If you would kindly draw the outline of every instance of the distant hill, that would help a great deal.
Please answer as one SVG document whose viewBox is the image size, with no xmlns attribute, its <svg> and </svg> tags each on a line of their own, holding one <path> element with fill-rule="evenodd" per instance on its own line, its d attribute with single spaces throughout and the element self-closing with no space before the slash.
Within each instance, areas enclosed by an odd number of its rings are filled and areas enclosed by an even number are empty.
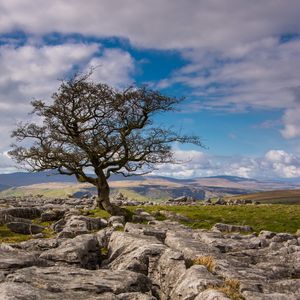
<svg viewBox="0 0 300 300">
<path fill-rule="evenodd" d="M 167 199 L 171 197 L 177 197 L 185 195 L 200 199 L 212 197 L 251 194 L 264 191 L 300 189 L 300 181 L 264 181 L 240 177 L 223 175 L 217 176 L 186 179 L 178 179 L 169 177 L 157 176 L 142 176 L 124 177 L 120 175 L 113 175 L 110 179 L 110 185 L 112 189 L 112 193 L 121 192 L 127 195 L 129 198 L 142 200 L 149 199 Z M 95 189 L 88 185 L 78 184 L 74 176 L 66 176 L 55 174 L 48 172 L 32 173 L 19 172 L 10 174 L 0 174 L 0 196 L 32 194 L 43 194 L 49 196 L 64 196 L 67 194 L 74 194 L 79 195 L 83 193 L 95 193 Z"/>
<path fill-rule="evenodd" d="M 15 172 L 17 173 L 4 174 L 0 174 L 0 185 L 15 187 L 24 186 L 35 184 L 43 183 L 58 182 L 73 183 L 77 183 L 75 176 L 70 176 L 57 174 L 49 172 Z M 121 175 L 113 175 L 110 179 L 110 181 L 129 180 L 133 180 L 140 181 L 145 179 L 141 176 L 135 176 L 126 178 Z"/>
</svg>

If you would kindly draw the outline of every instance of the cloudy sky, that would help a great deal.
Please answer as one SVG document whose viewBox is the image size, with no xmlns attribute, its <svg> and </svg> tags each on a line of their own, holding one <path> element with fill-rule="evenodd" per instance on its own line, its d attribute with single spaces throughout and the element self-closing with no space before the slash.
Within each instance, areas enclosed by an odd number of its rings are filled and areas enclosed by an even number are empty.
<svg viewBox="0 0 300 300">
<path fill-rule="evenodd" d="M 300 0 L 294 0 L 144 0 L 75 0 L 71 1 L 63 0 L 0 0 L 0 174 L 15 171 L 14 163 L 6 156 L 11 144 L 10 133 L 18 121 L 27 119 L 31 100 L 37 98 L 48 100 L 59 84 L 58 79 L 64 78 L 76 70 L 86 70 L 92 66 L 98 66 L 93 76 L 95 80 L 104 82 L 119 88 L 132 84 L 146 84 L 171 96 L 187 97 L 180 111 L 160 117 L 157 122 L 179 128 L 184 132 L 199 135 L 208 148 L 204 149 L 189 146 L 173 145 L 177 158 L 185 160 L 186 164 L 162 167 L 157 174 L 181 177 L 206 176 L 226 174 L 246 177 L 281 178 L 300 177 Z"/>
</svg>

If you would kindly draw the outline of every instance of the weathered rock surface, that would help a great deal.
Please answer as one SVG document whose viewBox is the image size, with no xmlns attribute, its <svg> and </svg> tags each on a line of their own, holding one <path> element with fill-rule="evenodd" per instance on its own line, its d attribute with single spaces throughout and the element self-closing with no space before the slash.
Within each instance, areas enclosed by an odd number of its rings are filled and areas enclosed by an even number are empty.
<svg viewBox="0 0 300 300">
<path fill-rule="evenodd" d="M 58 237 L 63 238 L 70 238 L 74 237 L 78 235 L 89 233 L 89 232 L 94 230 L 98 230 L 107 226 L 107 221 L 101 218 L 90 218 L 85 216 L 79 215 L 72 215 L 64 222 L 63 220 L 61 223 L 62 229 L 59 234 Z"/>
<path fill-rule="evenodd" d="M 150 292 L 151 286 L 150 280 L 144 275 L 134 272 L 127 271 L 95 270 L 88 270 L 72 267 L 54 266 L 43 268 L 31 267 L 20 269 L 6 277 L 6 282 L 1 284 L 1 290 L 4 296 L 12 292 L 11 289 L 20 290 L 20 294 L 15 296 L 13 299 L 20 299 L 17 296 L 36 293 L 38 297 L 33 299 L 104 299 L 110 299 L 102 297 L 95 297 L 100 294 L 111 293 L 116 295 L 124 293 L 129 293 L 134 292 L 143 293 Z M 7 295 L 5 298 L 0 299 L 10 299 Z"/>
<path fill-rule="evenodd" d="M 87 299 L 122 300 L 228 300 L 229 296 L 222 292 L 227 281 L 234 280 L 238 283 L 236 292 L 247 300 L 266 299 L 299 299 L 300 291 L 300 237 L 292 234 L 263 231 L 258 234 L 252 233 L 250 226 L 236 226 L 225 224 L 216 224 L 213 230 L 192 230 L 174 221 L 155 221 L 153 217 L 142 209 L 138 210 L 136 216 L 142 220 L 149 220 L 149 225 L 142 224 L 126 223 L 124 218 L 113 217 L 106 221 L 100 218 L 95 219 L 80 215 L 79 208 L 92 206 L 92 200 L 82 198 L 83 204 L 78 200 L 71 198 L 64 202 L 60 199 L 51 200 L 41 199 L 42 206 L 38 209 L 28 200 L 26 210 L 21 207 L 11 208 L 0 211 L 0 224 L 24 223 L 27 227 L 32 226 L 31 219 L 40 217 L 45 221 L 57 221 L 51 226 L 58 235 L 48 239 L 39 238 L 16 244 L 1 244 L 0 249 L 0 299 L 7 300 Z M 168 217 L 174 219 L 181 217 L 173 214 Z"/>
<path fill-rule="evenodd" d="M 7 226 L 12 232 L 24 234 L 35 234 L 40 233 L 45 229 L 43 226 L 35 225 L 37 224 L 32 224 L 25 222 L 9 222 L 11 223 L 7 223 Z"/>
<path fill-rule="evenodd" d="M 89 269 L 95 269 L 99 266 L 100 260 L 100 252 L 99 243 L 97 237 L 93 234 L 87 234 L 83 235 L 80 235 L 72 239 L 68 239 L 60 244 L 57 248 L 54 248 L 43 252 L 40 256 L 40 258 L 58 262 L 64 262 L 69 264 L 73 264 Z"/>
</svg>

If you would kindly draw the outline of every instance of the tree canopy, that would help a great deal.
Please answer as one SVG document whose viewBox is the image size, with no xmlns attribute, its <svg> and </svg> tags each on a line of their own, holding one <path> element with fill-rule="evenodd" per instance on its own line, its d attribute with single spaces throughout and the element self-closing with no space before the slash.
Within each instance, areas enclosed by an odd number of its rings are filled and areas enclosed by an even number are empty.
<svg viewBox="0 0 300 300">
<path fill-rule="evenodd" d="M 55 170 L 64 175 L 75 175 L 79 182 L 87 182 L 97 187 L 98 193 L 98 205 L 113 214 L 121 213 L 109 200 L 109 186 L 107 181 L 112 174 L 120 174 L 127 176 L 150 173 L 157 164 L 175 162 L 172 147 L 173 142 L 184 143 L 190 143 L 203 146 L 198 136 L 183 135 L 169 128 L 163 128 L 154 124 L 153 119 L 154 115 L 163 112 L 173 111 L 182 99 L 166 96 L 157 91 L 144 87 L 129 87 L 120 91 L 101 83 L 95 83 L 89 79 L 89 74 L 77 75 L 66 81 L 62 81 L 58 91 L 52 95 L 53 102 L 49 105 L 39 99 L 32 102 L 33 112 L 40 120 L 36 123 L 20 123 L 12 133 L 17 142 L 9 153 L 18 163 L 29 167 L 32 171 Z M 92 171 L 95 176 L 90 176 Z"/>
</svg>

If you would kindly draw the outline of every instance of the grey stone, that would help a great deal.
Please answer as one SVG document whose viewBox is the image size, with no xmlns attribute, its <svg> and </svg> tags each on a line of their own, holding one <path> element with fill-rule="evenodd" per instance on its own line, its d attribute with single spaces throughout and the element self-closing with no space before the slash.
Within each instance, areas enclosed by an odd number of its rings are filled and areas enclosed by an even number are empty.
<svg viewBox="0 0 300 300">
<path fill-rule="evenodd" d="M 194 300 L 230 300 L 230 298 L 228 297 L 223 293 L 219 291 L 212 289 L 208 289 L 198 294 Z"/>
<path fill-rule="evenodd" d="M 77 215 L 72 215 L 67 219 L 62 231 L 60 232 L 58 237 L 63 238 L 61 237 L 68 238 L 74 237 L 78 235 L 87 233 L 93 230 L 98 230 L 107 226 L 107 221 L 101 218 L 90 218 L 85 216 Z"/>
<path fill-rule="evenodd" d="M 166 228 L 162 228 L 161 224 L 156 226 L 154 225 L 156 224 L 150 225 L 140 224 L 136 224 L 128 222 L 129 223 L 126 223 L 124 230 L 126 232 L 148 236 L 152 236 L 156 237 L 159 241 L 164 242 L 166 235 L 167 230 Z"/>
<path fill-rule="evenodd" d="M 10 222 L 12 223 L 7 223 L 7 226 L 12 232 L 24 234 L 36 234 L 42 232 L 45 228 L 45 227 L 34 224 L 32 224 L 21 222 Z"/>
<path fill-rule="evenodd" d="M 60 210 L 54 209 L 52 210 L 48 210 L 42 213 L 41 216 L 41 221 L 45 222 L 46 221 L 56 221 L 60 219 L 64 216 L 65 212 L 65 210 Z"/>
<path fill-rule="evenodd" d="M 170 298 L 173 300 L 184 300 L 193 299 L 200 293 L 208 288 L 212 286 L 217 286 L 221 284 L 221 281 L 214 276 L 209 272 L 205 266 L 198 265 L 194 265 L 186 271 L 177 281 L 174 288 L 170 293 Z"/>
<path fill-rule="evenodd" d="M 10 208 L 2 210 L 0 212 L 1 215 L 6 214 L 10 215 L 14 217 L 20 218 L 31 219 L 37 218 L 41 216 L 41 212 L 38 208 L 32 207 L 18 207 L 16 208 Z"/>
<path fill-rule="evenodd" d="M 51 249 L 43 252 L 40 256 L 40 258 L 58 262 L 65 262 L 70 264 L 74 264 L 88 269 L 95 269 L 99 266 L 100 262 L 100 251 L 99 244 L 97 238 L 94 234 L 87 234 L 78 236 L 72 239 L 69 239 L 63 242 L 56 248 Z"/>
<path fill-rule="evenodd" d="M 147 275 L 150 272 L 149 267 L 151 267 L 151 262 L 159 259 L 160 255 L 166 248 L 163 244 L 153 237 L 136 235 L 123 232 L 114 232 L 111 236 L 108 248 L 109 250 L 109 267 L 113 270 L 129 270 Z"/>
<path fill-rule="evenodd" d="M 76 296 L 77 291 L 81 296 L 84 291 L 87 299 L 89 299 L 89 295 L 94 295 L 106 293 L 110 293 L 117 294 L 135 292 L 145 293 L 150 291 L 151 287 L 151 282 L 147 277 L 141 274 L 123 270 L 115 271 L 100 269 L 102 270 L 89 270 L 72 267 L 58 266 L 54 266 L 52 267 L 43 268 L 31 267 L 17 270 L 16 272 L 7 276 L 7 282 L 14 282 L 28 284 L 42 291 L 48 292 L 62 296 L 68 292 L 72 292 L 75 297 L 72 299 L 77 299 Z"/>
<path fill-rule="evenodd" d="M 254 230 L 251 227 L 246 225 L 242 226 L 219 223 L 216 223 L 212 228 L 212 230 L 217 230 L 223 232 L 251 232 Z"/>
<path fill-rule="evenodd" d="M 119 223 L 125 225 L 125 217 L 123 216 L 111 216 L 108 220 L 108 225 L 111 226 L 115 223 Z"/>
<path fill-rule="evenodd" d="M 6 271 L 10 272 L 17 269 L 22 268 L 33 266 L 44 266 L 51 265 L 46 261 L 44 260 L 39 258 L 35 253 L 31 253 L 26 251 L 15 249 L 11 247 L 4 244 L 0 246 L 0 270 Z"/>
</svg>

